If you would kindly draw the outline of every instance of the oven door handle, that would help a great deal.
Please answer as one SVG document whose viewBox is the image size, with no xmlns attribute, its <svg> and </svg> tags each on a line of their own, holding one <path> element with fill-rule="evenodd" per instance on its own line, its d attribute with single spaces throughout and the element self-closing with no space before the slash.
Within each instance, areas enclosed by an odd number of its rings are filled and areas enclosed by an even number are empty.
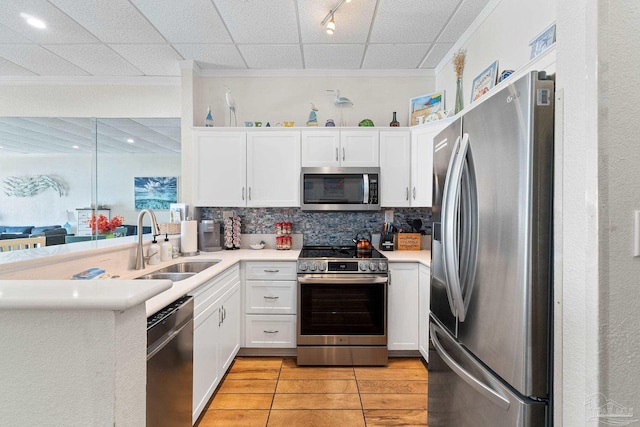
<svg viewBox="0 0 640 427">
<path fill-rule="evenodd" d="M 380 284 L 387 283 L 388 279 L 387 277 L 366 277 L 358 276 L 360 277 L 348 278 L 305 277 L 299 277 L 297 281 L 301 284 L 316 284 L 320 283 L 327 284 Z"/>
</svg>

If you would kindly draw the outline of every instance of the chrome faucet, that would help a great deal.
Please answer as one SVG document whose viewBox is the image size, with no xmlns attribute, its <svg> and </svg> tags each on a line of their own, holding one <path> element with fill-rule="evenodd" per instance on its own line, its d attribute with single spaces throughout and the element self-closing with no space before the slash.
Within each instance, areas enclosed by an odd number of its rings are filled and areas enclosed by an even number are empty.
<svg viewBox="0 0 640 427">
<path fill-rule="evenodd" d="M 135 269 L 140 270 L 145 268 L 145 259 L 143 251 L 143 218 L 146 212 L 148 213 L 151 219 L 152 223 L 152 232 L 154 237 L 160 235 L 160 229 L 156 217 L 154 213 L 151 209 L 143 209 L 138 216 L 137 225 L 138 243 L 137 248 Z"/>
</svg>

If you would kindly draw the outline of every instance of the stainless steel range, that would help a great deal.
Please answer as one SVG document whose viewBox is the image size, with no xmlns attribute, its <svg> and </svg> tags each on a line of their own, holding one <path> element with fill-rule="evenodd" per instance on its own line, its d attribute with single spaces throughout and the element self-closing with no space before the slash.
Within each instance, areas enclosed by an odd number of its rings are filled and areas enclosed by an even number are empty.
<svg viewBox="0 0 640 427">
<path fill-rule="evenodd" d="M 298 286 L 297 359 L 298 365 L 386 365 L 388 360 L 387 347 L 387 303 L 388 263 L 386 257 L 376 250 L 357 251 L 355 246 L 338 247 L 326 246 L 303 247 L 297 262 Z"/>
</svg>

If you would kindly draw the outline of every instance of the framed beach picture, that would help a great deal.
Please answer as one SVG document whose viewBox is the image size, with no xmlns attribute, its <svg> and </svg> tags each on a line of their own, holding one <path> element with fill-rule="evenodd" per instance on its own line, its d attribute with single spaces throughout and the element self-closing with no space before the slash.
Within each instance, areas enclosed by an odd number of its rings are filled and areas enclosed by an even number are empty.
<svg viewBox="0 0 640 427">
<path fill-rule="evenodd" d="M 410 99 L 409 116 L 409 126 L 421 124 L 427 122 L 427 118 L 429 115 L 445 109 L 444 102 L 444 91 L 437 92 L 420 96 Z"/>
<path fill-rule="evenodd" d="M 528 44 L 531 48 L 530 59 L 532 59 L 536 57 L 546 50 L 555 43 L 556 39 L 556 24 L 554 23 L 547 27 Z"/>
<path fill-rule="evenodd" d="M 498 62 L 497 60 L 479 74 L 473 81 L 471 95 L 471 102 L 472 102 L 484 95 L 488 91 L 495 86 L 498 67 Z"/>
<path fill-rule="evenodd" d="M 177 177 L 134 177 L 134 203 L 135 209 L 153 209 L 160 210 L 164 209 L 169 210 L 171 203 L 177 203 Z"/>
</svg>

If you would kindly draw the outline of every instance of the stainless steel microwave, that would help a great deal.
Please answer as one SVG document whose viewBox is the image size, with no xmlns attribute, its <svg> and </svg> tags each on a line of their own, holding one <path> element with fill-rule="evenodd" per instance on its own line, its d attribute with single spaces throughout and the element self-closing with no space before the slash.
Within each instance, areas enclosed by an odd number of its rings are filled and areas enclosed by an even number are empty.
<svg viewBox="0 0 640 427">
<path fill-rule="evenodd" d="M 363 168 L 351 167 L 303 167 L 301 174 L 301 209 L 307 211 L 371 211 L 380 210 L 379 191 L 379 182 L 380 168 L 374 167 Z"/>
</svg>

